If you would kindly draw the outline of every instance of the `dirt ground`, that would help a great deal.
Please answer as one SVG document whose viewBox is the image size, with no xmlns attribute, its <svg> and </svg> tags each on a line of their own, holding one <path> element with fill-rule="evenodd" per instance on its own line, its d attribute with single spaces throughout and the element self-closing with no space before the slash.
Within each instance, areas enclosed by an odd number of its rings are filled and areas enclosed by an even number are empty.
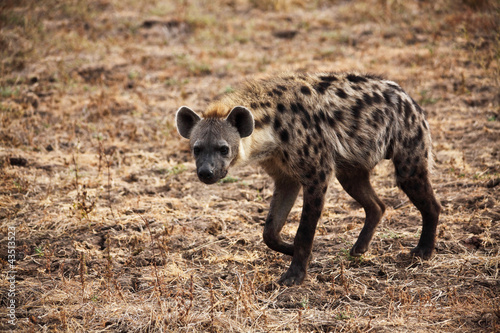
<svg viewBox="0 0 500 333">
<path fill-rule="evenodd" d="M 430 1 L 364 0 L 355 1 L 323 0 L 304 2 L 296 0 L 89 0 L 9 0 L 0 2 L 0 214 L 1 314 L 0 331 L 216 332 L 500 332 L 500 3 L 495 0 L 440 0 Z M 417 242 L 421 228 L 421 216 L 395 184 L 393 166 L 385 161 L 374 170 L 371 181 L 388 208 L 367 254 L 357 260 L 347 254 L 363 225 L 364 210 L 333 181 L 316 235 L 309 273 L 303 285 L 288 288 L 275 284 L 291 260 L 266 248 L 261 235 L 273 188 L 272 180 L 256 165 L 235 168 L 222 182 L 208 187 L 197 180 L 187 141 L 179 137 L 174 126 L 174 113 L 181 104 L 200 111 L 213 99 L 238 87 L 244 80 L 289 71 L 354 71 L 377 74 L 398 82 L 425 110 L 433 135 L 436 165 L 432 180 L 443 210 L 438 229 L 437 253 L 429 262 L 411 258 L 409 251 Z M 299 196 L 283 234 L 291 240 L 298 225 L 302 204 Z M 14 248 L 15 260 L 7 254 Z"/>
</svg>

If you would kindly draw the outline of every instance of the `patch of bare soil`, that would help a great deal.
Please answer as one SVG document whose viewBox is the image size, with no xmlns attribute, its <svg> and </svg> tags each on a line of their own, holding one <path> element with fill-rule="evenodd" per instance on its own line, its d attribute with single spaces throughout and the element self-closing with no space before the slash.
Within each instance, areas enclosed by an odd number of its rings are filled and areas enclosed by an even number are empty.
<svg viewBox="0 0 500 333">
<path fill-rule="evenodd" d="M 306 4 L 292 0 L 158 1 L 154 0 L 30 1 L 3 1 L 0 5 L 0 241 L 2 330 L 35 331 L 187 331 L 252 332 L 275 331 L 358 332 L 500 332 L 500 81 L 500 9 L 497 1 L 397 1 L 377 0 L 349 1 L 321 0 Z M 392 165 L 384 162 L 373 171 L 374 188 L 388 207 L 368 253 L 359 260 L 347 255 L 363 225 L 364 211 L 333 181 L 317 233 L 309 273 L 303 285 L 287 288 L 275 284 L 291 259 L 268 249 L 260 238 L 274 184 L 256 165 L 233 169 L 230 177 L 211 187 L 197 181 L 188 145 L 174 129 L 174 112 L 183 104 L 200 111 L 214 98 L 237 87 L 243 80 L 286 71 L 358 71 L 378 74 L 398 82 L 425 110 L 432 129 L 436 164 L 432 182 L 443 207 L 436 254 L 429 262 L 410 258 L 409 252 L 419 238 L 421 220 L 418 211 L 395 185 Z M 299 197 L 283 233 L 291 240 L 297 227 L 302 205 Z"/>
</svg>

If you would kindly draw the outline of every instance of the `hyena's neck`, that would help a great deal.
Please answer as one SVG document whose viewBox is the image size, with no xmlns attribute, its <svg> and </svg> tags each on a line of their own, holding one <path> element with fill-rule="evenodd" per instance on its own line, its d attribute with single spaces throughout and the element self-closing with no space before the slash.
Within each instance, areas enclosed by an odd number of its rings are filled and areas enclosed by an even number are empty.
<svg viewBox="0 0 500 333">
<path fill-rule="evenodd" d="M 256 129 L 251 136 L 244 138 L 240 140 L 239 151 L 238 156 L 234 159 L 233 164 L 245 164 L 255 162 L 260 162 L 269 158 L 275 151 L 277 147 L 274 137 L 269 128 L 265 129 Z"/>
</svg>

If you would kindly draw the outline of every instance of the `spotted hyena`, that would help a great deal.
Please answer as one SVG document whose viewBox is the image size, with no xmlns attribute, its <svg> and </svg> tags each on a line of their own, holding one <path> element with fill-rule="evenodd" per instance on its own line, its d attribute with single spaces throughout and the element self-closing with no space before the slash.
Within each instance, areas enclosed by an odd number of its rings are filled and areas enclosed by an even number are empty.
<svg viewBox="0 0 500 333">
<path fill-rule="evenodd" d="M 385 208 L 370 184 L 370 171 L 381 159 L 391 159 L 395 167 L 397 183 L 422 214 L 423 228 L 418 245 L 410 252 L 427 260 L 433 254 L 440 206 L 435 198 L 429 178 L 431 159 L 431 138 L 428 124 L 419 105 L 396 83 L 373 76 L 348 73 L 318 73 L 313 74 L 288 74 L 247 83 L 243 88 L 229 94 L 214 102 L 200 116 L 187 107 L 181 107 L 176 114 L 177 127 L 181 136 L 189 139 L 192 152 L 195 157 L 198 177 L 203 183 L 212 184 L 226 176 L 229 167 L 238 163 L 258 162 L 274 180 L 275 187 L 263 233 L 264 242 L 273 250 L 293 256 L 290 267 L 280 280 L 284 285 L 300 284 L 304 279 L 311 252 L 316 226 L 322 211 L 330 178 L 334 174 L 346 192 L 362 205 L 366 214 L 365 224 L 350 252 L 352 256 L 359 256 L 366 252 Z M 280 232 L 301 188 L 303 189 L 303 207 L 299 226 L 293 244 L 281 240 Z"/>
</svg>

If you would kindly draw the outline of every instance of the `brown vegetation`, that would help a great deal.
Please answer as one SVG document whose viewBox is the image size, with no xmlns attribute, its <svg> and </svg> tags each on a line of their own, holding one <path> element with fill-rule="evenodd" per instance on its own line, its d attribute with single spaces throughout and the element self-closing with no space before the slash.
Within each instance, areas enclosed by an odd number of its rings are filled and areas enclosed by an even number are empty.
<svg viewBox="0 0 500 333">
<path fill-rule="evenodd" d="M 500 92 L 500 7 L 498 1 L 441 0 L 429 1 L 369 0 L 357 1 L 320 0 L 307 2 L 291 0 L 175 0 L 7 1 L 0 2 L 0 195 L 1 329 L 25 331 L 189 331 L 250 332 L 254 331 L 433 332 L 500 332 Z M 211 99 L 235 87 L 246 78 L 268 75 L 286 70 L 354 70 L 379 74 L 396 81 L 425 108 L 433 134 L 436 165 L 432 180 L 443 208 L 435 257 L 422 263 L 408 254 L 419 238 L 420 214 L 395 185 L 391 164 L 377 166 L 373 176 L 374 187 L 388 208 L 368 253 L 359 260 L 347 255 L 363 224 L 364 212 L 334 181 L 317 233 L 309 274 L 303 286 L 286 288 L 274 284 L 291 260 L 266 248 L 260 235 L 272 192 L 272 180 L 255 166 L 240 167 L 220 183 L 209 187 L 197 181 L 187 144 L 173 127 L 175 109 L 186 104 L 201 112 Z M 8 270 L 7 227 L 16 226 L 16 326 L 9 326 L 4 310 L 9 301 L 4 273 Z M 297 226 L 301 203 L 299 199 L 284 232 L 291 238 Z"/>
</svg>

